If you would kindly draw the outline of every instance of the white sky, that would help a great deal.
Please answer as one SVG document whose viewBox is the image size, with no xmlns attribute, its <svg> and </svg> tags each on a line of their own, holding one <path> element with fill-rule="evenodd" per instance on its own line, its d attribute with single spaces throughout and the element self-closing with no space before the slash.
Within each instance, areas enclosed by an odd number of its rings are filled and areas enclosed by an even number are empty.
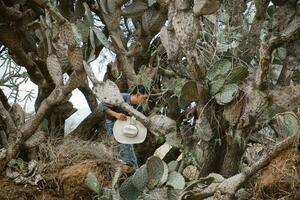
<svg viewBox="0 0 300 200">
<path fill-rule="evenodd" d="M 78 89 L 77 89 L 72 92 L 72 95 L 69 101 L 72 102 L 73 106 L 79 110 L 66 120 L 66 126 L 65 128 L 66 132 L 69 132 L 76 128 L 79 123 L 91 112 L 84 96 Z M 25 83 L 22 83 L 19 88 L 19 93 L 20 97 L 17 103 L 19 103 L 28 114 L 34 112 L 34 103 L 36 99 L 37 95 L 38 87 L 29 80 Z M 97 59 L 90 63 L 90 65 L 98 80 L 103 80 L 104 75 L 106 71 L 107 64 L 115 59 L 115 55 L 110 51 L 104 48 Z M 31 102 L 27 102 L 25 106 L 25 101 L 21 102 L 21 101 L 30 90 L 34 90 L 34 97 Z M 8 97 L 11 91 L 5 87 L 0 87 Z M 2 78 L 4 69 L 0 67 L 0 76 Z M 13 103 L 13 99 L 9 99 L 9 103 Z"/>
</svg>

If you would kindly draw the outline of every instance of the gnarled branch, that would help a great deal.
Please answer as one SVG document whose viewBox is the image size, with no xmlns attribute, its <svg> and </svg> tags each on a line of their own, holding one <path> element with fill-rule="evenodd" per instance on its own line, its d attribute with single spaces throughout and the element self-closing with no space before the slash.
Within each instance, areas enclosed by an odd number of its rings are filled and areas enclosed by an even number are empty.
<svg viewBox="0 0 300 200">
<path fill-rule="evenodd" d="M 269 40 L 262 42 L 260 49 L 260 59 L 259 64 L 260 68 L 257 72 L 257 76 L 256 78 L 258 86 L 261 86 L 264 81 L 265 81 L 269 71 L 271 65 L 272 53 L 275 49 L 279 47 L 285 43 L 289 43 L 298 40 L 300 37 L 300 17 L 296 16 L 290 24 L 277 36 L 272 36 Z"/>
</svg>

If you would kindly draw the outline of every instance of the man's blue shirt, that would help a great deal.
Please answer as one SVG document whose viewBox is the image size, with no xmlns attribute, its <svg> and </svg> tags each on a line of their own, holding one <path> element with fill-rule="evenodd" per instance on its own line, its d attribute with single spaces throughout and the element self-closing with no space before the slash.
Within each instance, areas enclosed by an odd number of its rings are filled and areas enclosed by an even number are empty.
<svg viewBox="0 0 300 200">
<path fill-rule="evenodd" d="M 104 111 L 104 112 L 108 109 L 110 109 L 118 113 L 122 113 L 128 115 L 126 111 L 125 111 L 121 108 L 117 106 L 114 106 L 108 103 L 102 103 L 102 111 Z M 130 94 L 128 93 L 121 93 L 122 96 L 125 102 L 128 102 L 126 103 L 130 104 Z M 108 123 L 116 120 L 116 119 L 112 117 L 107 115 L 106 113 L 105 115 L 105 123 Z"/>
</svg>

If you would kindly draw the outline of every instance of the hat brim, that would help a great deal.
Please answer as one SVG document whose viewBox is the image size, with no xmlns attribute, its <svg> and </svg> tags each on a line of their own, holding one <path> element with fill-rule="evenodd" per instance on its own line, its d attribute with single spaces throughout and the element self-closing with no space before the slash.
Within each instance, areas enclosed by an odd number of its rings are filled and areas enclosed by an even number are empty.
<svg viewBox="0 0 300 200">
<path fill-rule="evenodd" d="M 136 144 L 144 142 L 145 139 L 147 134 L 147 130 L 146 128 L 141 122 L 137 121 L 136 122 L 135 126 L 137 127 L 138 131 L 138 132 L 137 136 L 132 138 L 128 137 L 126 137 L 123 133 L 123 129 L 125 126 L 130 124 L 130 119 L 128 116 L 126 121 L 116 120 L 116 121 L 113 128 L 113 134 L 115 138 L 119 143 L 126 144 Z"/>
</svg>

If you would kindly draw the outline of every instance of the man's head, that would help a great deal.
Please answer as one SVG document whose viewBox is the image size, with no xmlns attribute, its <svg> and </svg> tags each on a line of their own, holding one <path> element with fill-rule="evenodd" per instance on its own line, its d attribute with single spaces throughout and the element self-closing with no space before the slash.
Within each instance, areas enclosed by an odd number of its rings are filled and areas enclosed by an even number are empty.
<svg viewBox="0 0 300 200">
<path fill-rule="evenodd" d="M 146 89 L 143 85 L 137 85 L 131 93 L 130 95 L 131 97 L 130 102 L 131 100 L 131 104 L 135 105 L 139 105 L 143 103 L 144 103 L 144 102 L 147 97 L 148 93 Z"/>
</svg>

